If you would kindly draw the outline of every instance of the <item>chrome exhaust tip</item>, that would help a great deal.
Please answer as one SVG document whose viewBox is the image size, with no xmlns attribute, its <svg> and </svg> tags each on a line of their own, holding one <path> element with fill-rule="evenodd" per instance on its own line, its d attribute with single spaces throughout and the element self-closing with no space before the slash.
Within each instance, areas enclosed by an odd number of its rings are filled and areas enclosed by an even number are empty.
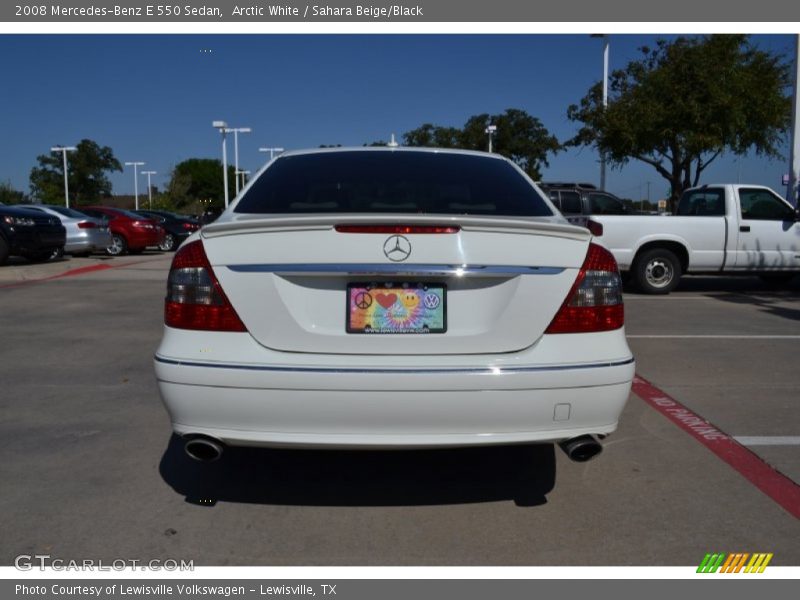
<svg viewBox="0 0 800 600">
<path fill-rule="evenodd" d="M 559 445 L 568 457 L 575 462 L 587 462 L 602 452 L 602 446 L 595 436 L 591 435 L 584 435 L 559 442 Z"/>
<path fill-rule="evenodd" d="M 224 448 L 223 444 L 219 441 L 212 438 L 202 437 L 193 437 L 186 442 L 184 448 L 187 455 L 193 459 L 202 462 L 212 462 L 218 460 L 222 455 Z"/>
</svg>

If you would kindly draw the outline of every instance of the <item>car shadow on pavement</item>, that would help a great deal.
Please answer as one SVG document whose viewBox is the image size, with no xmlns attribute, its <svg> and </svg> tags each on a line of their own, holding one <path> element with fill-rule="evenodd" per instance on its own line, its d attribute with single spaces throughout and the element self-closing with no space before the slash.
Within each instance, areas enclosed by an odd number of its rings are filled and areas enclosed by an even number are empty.
<svg viewBox="0 0 800 600">
<path fill-rule="evenodd" d="M 165 482 L 190 503 L 211 507 L 218 502 L 233 502 L 278 505 L 331 506 L 397 506 L 451 504 L 512 500 L 519 506 L 535 506 L 544 504 L 555 483 L 555 457 L 553 444 L 428 450 L 380 451 L 293 450 L 258 448 L 228 448 L 218 461 L 202 464 L 184 454 L 182 439 L 173 434 L 160 463 L 160 473 Z"/>
<path fill-rule="evenodd" d="M 789 293 L 761 294 L 757 296 L 751 296 L 740 294 L 731 294 L 725 293 L 714 297 L 718 300 L 735 304 L 756 306 L 761 311 L 782 318 L 791 320 L 800 321 L 800 309 L 783 306 L 778 306 L 777 303 L 785 303 L 789 301 L 795 301 L 798 297 L 798 293 Z"/>
</svg>

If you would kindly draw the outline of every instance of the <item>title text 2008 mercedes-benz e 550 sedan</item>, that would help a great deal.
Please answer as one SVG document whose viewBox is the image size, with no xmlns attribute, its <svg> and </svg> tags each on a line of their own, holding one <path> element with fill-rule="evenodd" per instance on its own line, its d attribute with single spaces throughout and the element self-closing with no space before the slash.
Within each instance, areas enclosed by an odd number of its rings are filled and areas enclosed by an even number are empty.
<svg viewBox="0 0 800 600">
<path fill-rule="evenodd" d="M 586 229 L 569 225 L 518 166 L 498 155 L 463 151 L 396 148 L 338 149 L 286 153 L 267 164 L 218 220 L 189 237 L 175 255 L 168 278 L 163 339 L 154 358 L 158 384 L 176 433 L 184 437 L 188 454 L 199 459 L 217 459 L 225 445 L 387 448 L 451 447 L 472 445 L 559 442 L 575 460 L 587 460 L 601 450 L 597 439 L 614 431 L 630 390 L 635 364 L 624 335 L 621 281 L 614 258 Z"/>
</svg>

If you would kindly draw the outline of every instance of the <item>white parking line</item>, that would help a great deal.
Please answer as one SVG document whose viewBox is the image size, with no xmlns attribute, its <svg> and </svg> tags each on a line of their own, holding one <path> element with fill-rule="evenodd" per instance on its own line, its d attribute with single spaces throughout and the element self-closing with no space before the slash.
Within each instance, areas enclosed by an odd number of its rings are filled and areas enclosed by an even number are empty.
<svg viewBox="0 0 800 600">
<path fill-rule="evenodd" d="M 736 441 L 745 446 L 773 446 L 796 445 L 800 445 L 800 436 L 733 436 Z"/>
<path fill-rule="evenodd" d="M 740 335 L 736 334 L 732 335 L 717 335 L 713 334 L 705 335 L 637 335 L 627 335 L 627 339 L 729 339 L 733 340 L 744 339 L 757 339 L 780 340 L 793 340 L 800 339 L 800 335 Z"/>
<path fill-rule="evenodd" d="M 649 296 L 635 295 L 629 295 L 625 294 L 624 299 L 626 302 L 632 300 L 667 300 L 671 301 L 692 300 L 713 300 L 718 298 L 717 296 L 709 295 L 687 295 L 665 296 L 653 295 Z"/>
</svg>

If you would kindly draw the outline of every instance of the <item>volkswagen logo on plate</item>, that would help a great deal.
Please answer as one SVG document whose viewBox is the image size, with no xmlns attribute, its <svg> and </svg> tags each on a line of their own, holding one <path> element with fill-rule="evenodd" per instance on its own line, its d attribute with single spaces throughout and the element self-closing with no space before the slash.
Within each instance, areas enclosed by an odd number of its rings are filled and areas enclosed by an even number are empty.
<svg viewBox="0 0 800 600">
<path fill-rule="evenodd" d="M 412 248 L 408 239 L 401 235 L 393 235 L 384 242 L 383 251 L 386 257 L 393 262 L 400 262 L 405 260 L 410 256 Z"/>
</svg>

